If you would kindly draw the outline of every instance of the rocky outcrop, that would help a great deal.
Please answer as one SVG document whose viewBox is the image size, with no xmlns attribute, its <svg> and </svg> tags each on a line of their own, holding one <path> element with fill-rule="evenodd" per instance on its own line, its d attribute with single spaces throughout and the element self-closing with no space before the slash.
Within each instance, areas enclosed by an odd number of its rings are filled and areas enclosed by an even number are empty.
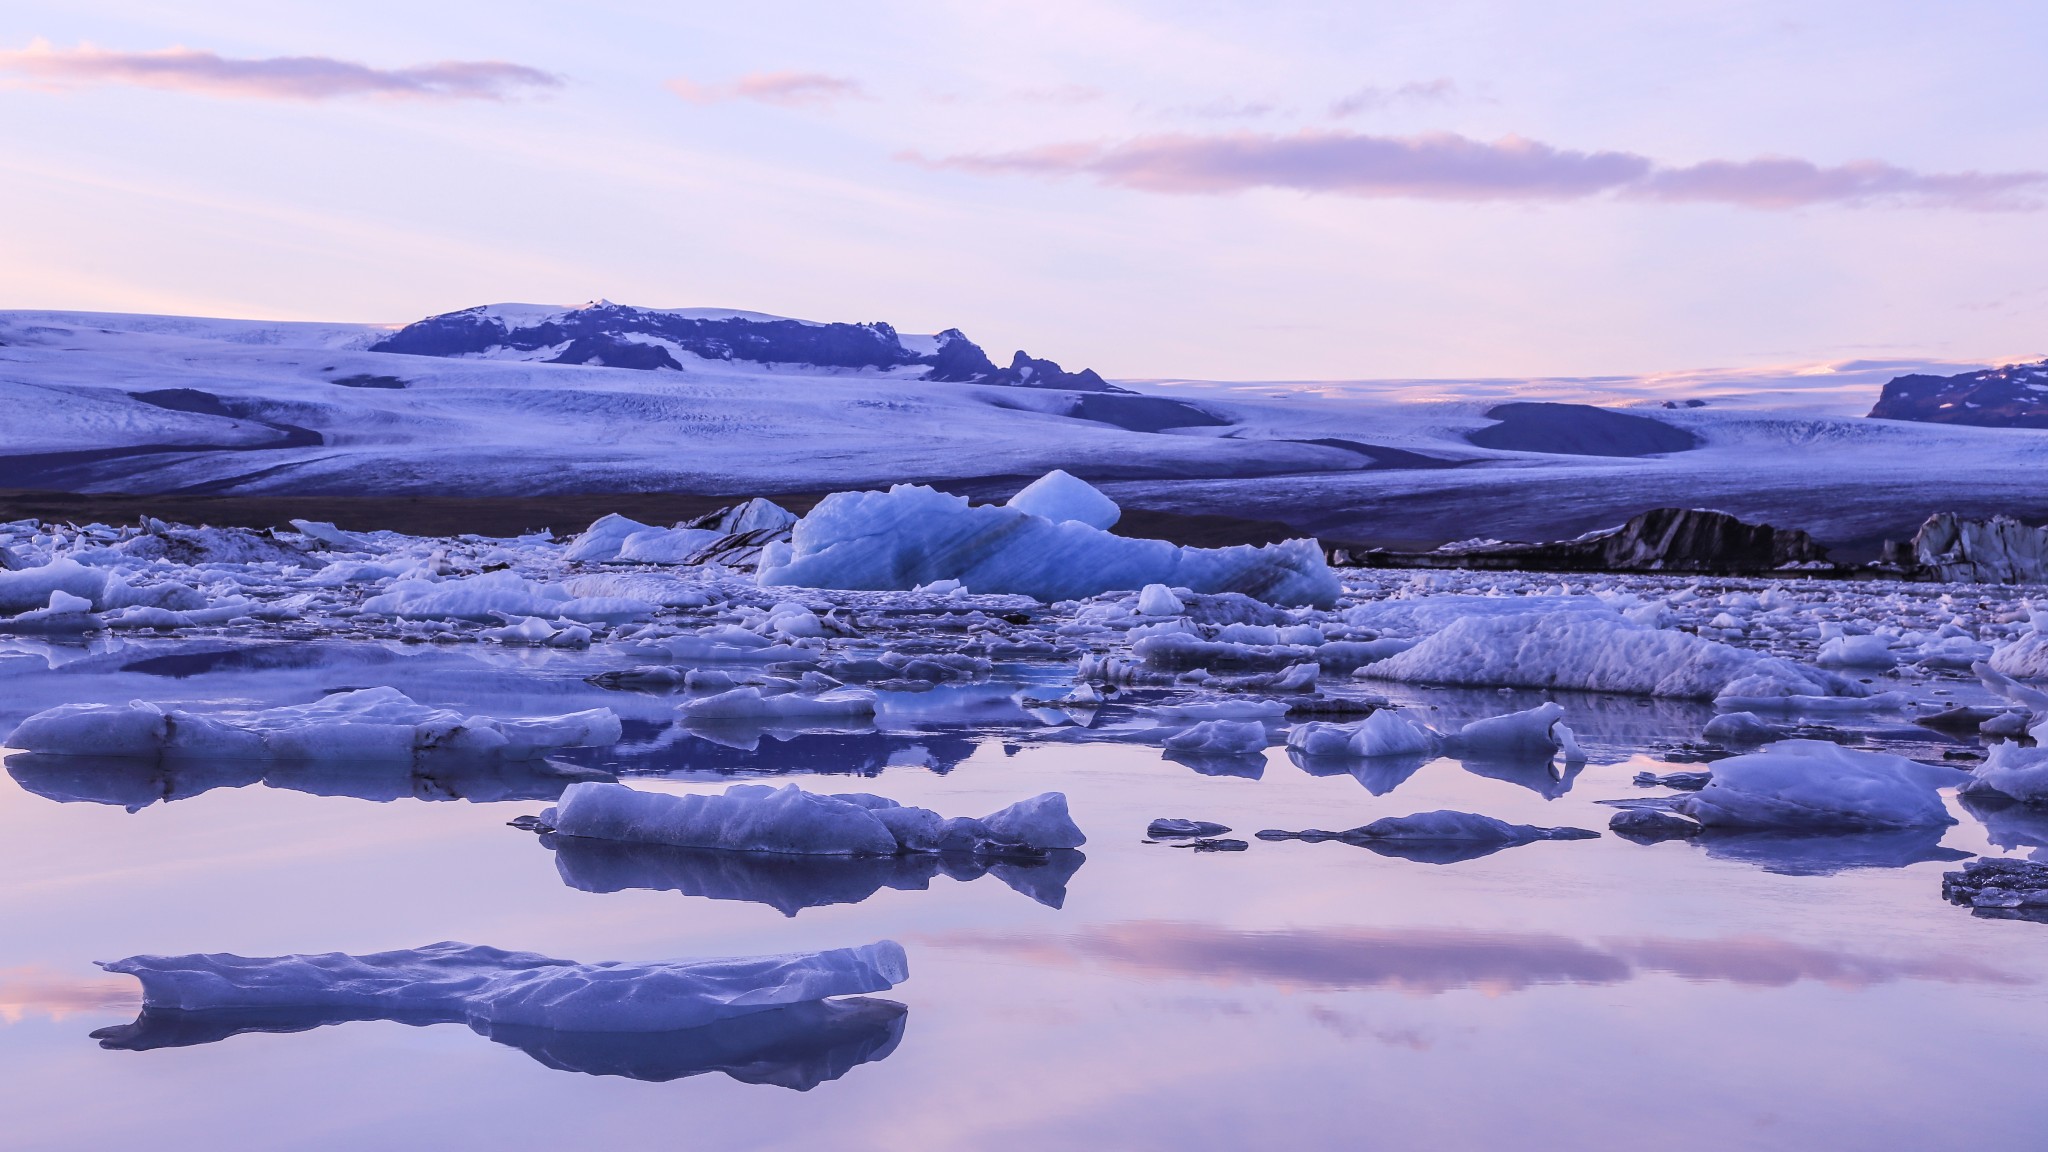
<svg viewBox="0 0 2048 1152">
<path fill-rule="evenodd" d="M 2035 364 L 2019 364 L 1950 376 L 1916 374 L 1897 377 L 1887 383 L 1868 418 L 1903 420 L 1991 427 L 2048 428 L 2048 359 Z"/>
<path fill-rule="evenodd" d="M 482 356 L 642 370 L 686 371 L 686 358 L 848 370 L 923 367 L 925 380 L 1103 393 L 1124 393 L 1091 370 L 1067 372 L 1057 363 L 1017 352 L 1008 368 L 1000 368 L 958 329 L 946 329 L 926 345 L 907 342 L 887 323 L 818 323 L 749 314 L 647 309 L 599 301 L 582 307 L 554 310 L 507 305 L 487 305 L 426 318 L 395 331 L 369 347 L 374 352 L 443 357 Z"/>
<path fill-rule="evenodd" d="M 2048 583 L 2048 526 L 2032 528 L 2010 517 L 1997 516 L 1987 520 L 1968 520 L 1954 513 L 1938 513 L 1927 518 L 1911 542 L 1887 542 L 1880 566 L 1908 578 L 1951 582 L 2007 584 Z"/>
<path fill-rule="evenodd" d="M 1664 508 L 1641 513 L 1617 528 L 1594 532 L 1569 541 L 1538 543 L 1479 541 L 1450 544 L 1426 553 L 1398 553 L 1381 550 L 1333 549 L 1332 564 L 1368 567 L 1493 569 L 1622 572 L 1671 571 L 1726 575 L 1755 574 L 1793 570 L 1833 570 L 1824 549 L 1803 531 L 1744 522 L 1726 513 L 1707 510 Z"/>
</svg>

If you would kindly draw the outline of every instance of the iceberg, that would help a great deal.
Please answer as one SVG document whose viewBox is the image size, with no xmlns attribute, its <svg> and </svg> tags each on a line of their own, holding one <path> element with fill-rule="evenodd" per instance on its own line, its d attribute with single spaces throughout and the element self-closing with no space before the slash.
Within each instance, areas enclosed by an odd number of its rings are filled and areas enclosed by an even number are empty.
<svg viewBox="0 0 2048 1152">
<path fill-rule="evenodd" d="M 1715 761 L 1707 787 L 1674 801 L 1671 808 L 1710 828 L 1730 828 L 1854 832 L 1954 824 L 1937 790 L 1966 782 L 1970 774 L 1957 769 L 1928 765 L 1896 755 L 1851 750 L 1822 740 L 1785 740 L 1758 751 Z"/>
<path fill-rule="evenodd" d="M 2032 679 L 2048 678 L 2048 611 L 2035 611 L 2030 614 L 2029 628 L 2013 641 L 1999 647 L 1991 654 L 1986 662 L 1992 670 L 2009 677 Z"/>
<path fill-rule="evenodd" d="M 560 836 L 730 851 L 831 856 L 892 856 L 904 853 L 947 853 L 1036 856 L 1050 849 L 1080 848 L 1086 839 L 1067 813 L 1064 795 L 1051 792 L 1013 805 L 981 819 L 940 817 L 937 813 L 866 794 L 827 795 L 807 792 L 795 786 L 734 785 L 721 794 L 671 794 L 640 791 L 623 785 L 596 782 L 571 784 L 556 807 L 542 813 L 539 820 Z"/>
<path fill-rule="evenodd" d="M 1314 540 L 1295 540 L 1270 546 L 1205 549 L 1176 546 L 1163 541 L 1123 538 L 1077 521 L 1057 522 L 1012 506 L 970 506 L 968 500 L 919 485 L 896 485 L 886 492 L 841 492 L 828 496 L 796 524 L 788 551 L 763 556 L 758 578 L 761 585 L 903 591 L 953 578 L 979 593 L 1015 593 L 1053 602 L 1160 584 L 1201 593 L 1240 592 L 1275 604 L 1331 606 L 1341 589 Z"/>
<path fill-rule="evenodd" d="M 1008 507 L 1058 523 L 1071 521 L 1107 531 L 1121 518 L 1121 509 L 1114 501 L 1094 487 L 1062 470 L 1055 469 L 1027 486 L 1007 501 Z"/>
<path fill-rule="evenodd" d="M 620 551 L 626 540 L 638 533 L 662 530 L 617 514 L 607 514 L 599 519 L 565 546 L 563 553 L 564 559 L 583 562 L 602 562 L 617 559 Z"/>
<path fill-rule="evenodd" d="M 1449 810 L 1439 810 L 1398 817 L 1387 817 L 1339 833 L 1313 829 L 1301 831 L 1261 830 L 1256 837 L 1265 841 L 1298 840 L 1317 842 L 1334 840 L 1370 849 L 1378 853 L 1426 863 L 1445 864 L 1475 859 L 1508 848 L 1543 840 L 1572 840 L 1597 838 L 1598 833 L 1586 829 L 1513 824 L 1479 814 Z"/>
<path fill-rule="evenodd" d="M 145 1008 L 189 1012 L 247 1009 L 312 1008 L 423 1014 L 493 1026 L 517 1026 L 574 1032 L 658 1033 L 698 1027 L 785 1006 L 886 990 L 908 978 L 907 959 L 900 944 L 886 940 L 859 947 L 745 958 L 580 964 L 539 955 L 452 942 L 362 956 L 336 953 L 255 958 L 223 953 L 176 956 L 139 955 L 98 965 L 106 971 L 135 975 L 142 981 Z"/>
<path fill-rule="evenodd" d="M 684 717 L 694 721 L 723 721 L 742 720 L 768 723 L 842 720 L 872 718 L 876 710 L 876 694 L 864 689 L 835 689 L 815 694 L 796 692 L 764 694 L 759 687 L 745 686 L 687 702 L 680 706 Z"/>
<path fill-rule="evenodd" d="M 723 534 L 714 530 L 691 528 L 649 529 L 637 531 L 622 540 L 613 558 L 620 562 L 681 564 L 705 548 L 724 538 Z"/>
<path fill-rule="evenodd" d="M 1988 757 L 1959 789 L 1959 794 L 1978 798 L 2001 799 L 2029 805 L 2048 805 L 2048 750 L 2040 747 L 2023 747 L 2008 740 L 1993 744 Z"/>
<path fill-rule="evenodd" d="M 245 712 L 196 713 L 138 701 L 125 705 L 67 704 L 29 716 L 6 740 L 10 748 L 50 754 L 182 759 L 407 762 L 429 755 L 504 760 L 530 759 L 560 748 L 608 746 L 621 739 L 621 721 L 609 709 L 594 709 L 560 716 L 525 718 L 471 716 L 418 704 L 393 687 L 340 691 L 312 703 Z"/>
<path fill-rule="evenodd" d="M 1167 750 L 1193 755 L 1236 756 L 1258 754 L 1266 748 L 1267 736 L 1264 727 L 1255 720 L 1238 721 L 1219 719 L 1202 721 L 1166 736 L 1163 743 Z"/>
<path fill-rule="evenodd" d="M 1434 755 L 1441 744 L 1436 732 L 1410 721 L 1391 708 L 1378 708 L 1357 724 L 1314 722 L 1298 725 L 1289 732 L 1288 745 L 1306 756 L 1368 758 L 1386 756 Z"/>
<path fill-rule="evenodd" d="M 745 1083 L 766 1084 L 802 1091 L 840 1077 L 861 1064 L 885 1059 L 900 1042 L 907 1014 L 905 1005 L 867 996 L 792 1004 L 667 1033 L 569 1031 L 451 1019 L 417 1011 L 304 1007 L 186 1011 L 145 1008 L 133 1023 L 95 1030 L 91 1035 L 107 1050 L 140 1051 L 213 1043 L 246 1033 L 293 1033 L 354 1021 L 386 1019 L 413 1026 L 464 1022 L 484 1038 L 519 1049 L 550 1069 L 660 1083 L 717 1071 Z"/>
<path fill-rule="evenodd" d="M 1870 694 L 1864 686 L 1847 677 L 1681 632 L 1636 624 L 1610 612 L 1578 611 L 1535 614 L 1473 615 L 1457 618 L 1407 650 L 1364 666 L 1356 675 L 1367 678 L 1476 687 L 1558 688 L 1678 698 L 1827 696 L 1858 697 Z"/>
<path fill-rule="evenodd" d="M 410 578 L 393 581 L 382 594 L 364 600 L 362 612 L 413 620 L 451 619 L 495 622 L 518 617 L 565 618 L 585 623 L 621 623 L 655 613 L 661 605 L 631 597 L 575 597 L 562 586 L 529 581 L 506 569 L 474 576 L 444 580 Z"/>
</svg>

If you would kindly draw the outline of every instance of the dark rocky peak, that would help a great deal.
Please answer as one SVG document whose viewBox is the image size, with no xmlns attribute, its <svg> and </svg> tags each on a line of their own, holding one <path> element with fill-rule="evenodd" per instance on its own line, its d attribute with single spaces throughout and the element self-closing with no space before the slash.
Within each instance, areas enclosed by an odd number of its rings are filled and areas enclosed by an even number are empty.
<svg viewBox="0 0 2048 1152">
<path fill-rule="evenodd" d="M 399 329 L 371 346 L 375 352 L 446 357 L 497 355 L 549 363 L 580 364 L 643 370 L 686 371 L 685 353 L 710 360 L 850 370 L 924 367 L 926 380 L 1094 392 L 1123 392 L 1090 370 L 1068 373 L 1055 362 L 1017 353 L 1009 367 L 999 369 L 983 350 L 956 328 L 939 333 L 928 351 L 914 351 L 888 323 L 815 323 L 756 314 L 705 310 L 673 311 L 632 307 L 601 300 L 577 308 L 563 309 L 516 305 L 486 305 L 430 317 Z"/>
<path fill-rule="evenodd" d="M 1825 550 L 1804 531 L 1749 523 L 1723 512 L 1699 509 L 1658 508 L 1640 513 L 1618 527 L 1588 533 L 1572 540 L 1543 543 L 1472 541 L 1449 544 L 1429 553 L 1396 553 L 1379 550 L 1336 549 L 1334 562 L 1367 567 L 1497 569 L 1581 572 L 1635 572 L 1668 571 L 1720 574 L 1758 574 L 1788 571 L 1833 571 Z"/>
<path fill-rule="evenodd" d="M 1886 384 L 1877 403 L 1868 414 L 1869 418 L 1902 420 L 1991 427 L 2048 428 L 2048 359 L 2037 363 L 2008 365 L 2003 367 L 1948 376 L 1916 374 L 1897 377 Z"/>
<path fill-rule="evenodd" d="M 1128 391 L 1109 384 L 1090 368 L 1072 373 L 1067 372 L 1057 363 L 1048 359 L 1033 358 L 1020 349 L 1015 353 L 1011 364 L 980 382 L 1018 387 L 1087 392 L 1124 392 Z"/>
</svg>

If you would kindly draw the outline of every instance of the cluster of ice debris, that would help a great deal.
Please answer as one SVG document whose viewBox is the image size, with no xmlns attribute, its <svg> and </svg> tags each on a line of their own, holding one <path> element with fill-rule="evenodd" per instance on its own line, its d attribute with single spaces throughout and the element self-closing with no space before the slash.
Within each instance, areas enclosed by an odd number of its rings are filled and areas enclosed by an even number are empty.
<svg viewBox="0 0 2048 1152">
<path fill-rule="evenodd" d="M 1056 907 L 1084 839 L 1055 793 L 979 818 L 947 818 L 879 796 L 748 785 L 678 796 L 603 782 L 561 760 L 580 749 L 617 769 L 622 748 L 688 738 L 753 753 L 762 738 L 986 724 L 1015 739 L 1140 743 L 1201 772 L 1256 776 L 1277 753 L 1313 772 L 1346 771 L 1377 795 L 1439 756 L 1556 797 L 1588 760 L 1617 760 L 1646 749 L 1634 713 L 1691 717 L 1683 750 L 1702 770 L 1648 778 L 1672 793 L 1627 798 L 1610 827 L 1632 840 L 1690 839 L 1712 853 L 1790 871 L 1943 857 L 1950 793 L 2005 846 L 2048 848 L 2022 814 L 2048 807 L 2048 694 L 2024 683 L 2048 675 L 2048 618 L 2011 591 L 1967 584 L 1464 572 L 1329 571 L 1314 546 L 1202 550 L 1113 536 L 1117 506 L 1080 480 L 1054 473 L 998 507 L 915 487 L 832 496 L 800 520 L 761 500 L 667 529 L 609 516 L 575 537 L 422 538 L 299 522 L 292 531 L 1 524 L 0 628 L 22 654 L 87 643 L 115 651 L 308 639 L 401 652 L 478 645 L 532 662 L 574 661 L 575 679 L 617 706 L 557 714 L 438 707 L 362 668 L 371 683 L 278 705 L 203 699 L 63 704 L 13 713 L 11 773 L 48 794 L 140 805 L 214 786 L 193 773 L 267 779 L 285 765 L 349 762 L 550 765 L 538 785 L 497 782 L 491 795 L 559 800 L 539 821 L 565 883 L 593 892 L 645 886 L 795 910 L 987 872 Z M 901 951 L 681 970 L 583 966 L 451 945 L 382 957 L 124 960 L 151 985 L 151 1010 L 175 1012 L 294 1007 L 345 1018 L 461 1019 L 496 1038 L 507 1029 L 606 1030 L 617 1002 L 659 1003 L 646 1027 L 707 1028 L 732 1004 L 808 1013 L 798 1031 L 843 1019 L 823 998 L 881 989 L 902 978 Z M 1526 843 L 1592 834 L 1442 810 L 1372 821 L 1346 831 L 1262 832 L 1263 839 L 1340 840 L 1403 859 L 1449 864 Z M 1850 722 L 1942 750 L 1915 757 L 1841 746 Z M 1193 821 L 1154 832 L 1204 851 L 1243 851 L 1222 826 Z M 1993 877 L 1969 891 L 1973 907 L 2031 908 L 2034 897 Z M 900 1009 L 847 1050 L 886 1052 Z M 140 1026 L 121 1043 L 150 1044 L 168 1025 Z M 104 769 L 87 757 L 129 757 L 145 769 Z"/>
</svg>

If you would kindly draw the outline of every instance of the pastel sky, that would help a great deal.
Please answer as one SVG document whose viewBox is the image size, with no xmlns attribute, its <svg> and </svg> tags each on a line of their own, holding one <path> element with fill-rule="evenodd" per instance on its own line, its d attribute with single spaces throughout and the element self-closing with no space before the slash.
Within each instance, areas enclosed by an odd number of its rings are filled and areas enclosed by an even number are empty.
<svg viewBox="0 0 2048 1152">
<path fill-rule="evenodd" d="M 1892 357 L 2004 360 L 2048 353 L 2048 68 L 2048 7 L 2035 2 L 1334 2 L 1154 0 L 698 4 L 228 1 L 174 6 L 107 0 L 13 0 L 0 43 L 0 306 L 395 322 L 493 300 L 733 307 L 818 319 L 888 320 L 907 332 L 958 326 L 1002 354 L 1017 346 L 1113 376 L 1230 379 L 1580 375 Z"/>
</svg>

